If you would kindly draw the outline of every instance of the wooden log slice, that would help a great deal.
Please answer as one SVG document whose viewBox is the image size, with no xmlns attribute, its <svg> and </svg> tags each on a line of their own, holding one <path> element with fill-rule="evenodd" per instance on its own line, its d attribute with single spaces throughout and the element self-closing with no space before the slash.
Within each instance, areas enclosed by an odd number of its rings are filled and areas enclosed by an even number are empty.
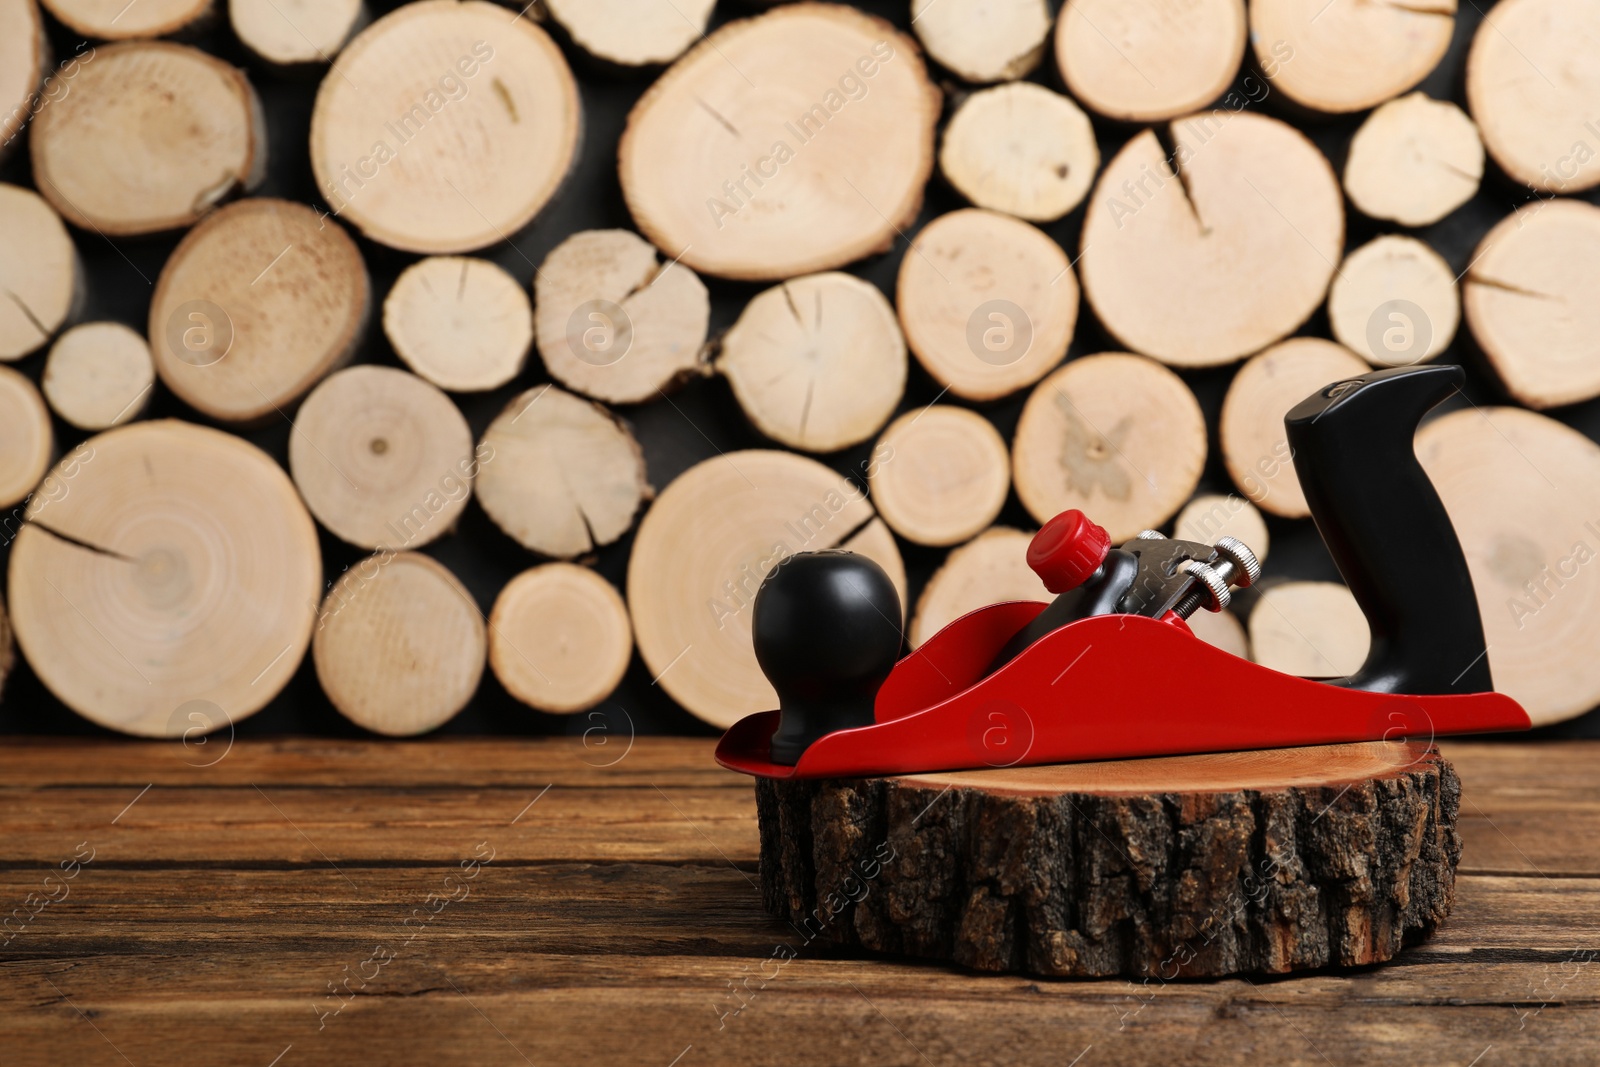
<svg viewBox="0 0 1600 1067">
<path fill-rule="evenodd" d="M 1446 53 L 1453 33 L 1457 0 L 1421 0 L 1417 3 L 1398 4 L 1315 0 L 1252 0 L 1250 7 L 1250 37 L 1259 64 L 1273 72 L 1272 85 L 1294 101 L 1319 112 L 1346 113 L 1373 107 L 1410 89 L 1432 72 Z"/>
<path fill-rule="evenodd" d="M 542 29 L 496 5 L 476 0 L 426 0 L 406 5 L 377 20 L 353 39 L 320 87 L 311 119 L 310 155 L 318 187 L 334 211 L 374 241 L 411 252 L 428 254 L 470 252 L 507 238 L 529 222 L 553 196 L 572 166 L 582 125 L 576 83 L 559 49 Z"/>
<path fill-rule="evenodd" d="M 1249 641 L 1245 627 L 1231 610 L 1225 609 L 1216 613 L 1206 610 L 1198 611 L 1187 620 L 1188 627 L 1201 640 L 1241 658 L 1249 659 L 1251 655 Z"/>
<path fill-rule="evenodd" d="M 0 26 L 6 27 L 6 33 L 0 37 L 0 161 L 7 156 L 30 118 L 44 104 L 38 92 L 51 67 L 51 50 L 36 0 L 0 0 Z"/>
<path fill-rule="evenodd" d="M 643 454 L 626 423 L 602 407 L 545 384 L 517 396 L 489 426 L 478 448 L 480 466 L 476 488 L 480 505 L 499 528 L 525 548 L 555 558 L 570 559 L 617 540 L 628 531 L 640 506 L 650 495 Z"/>
<path fill-rule="evenodd" d="M 1056 25 L 1054 45 L 1058 67 L 1069 90 L 1091 110 L 1118 121 L 1146 123 L 1172 119 L 1207 106 L 1223 95 L 1238 72 L 1245 48 L 1246 16 L 1243 0 L 1193 0 L 1185 3 L 1133 4 L 1112 0 L 1068 0 Z"/>
<path fill-rule="evenodd" d="M 528 706 L 550 713 L 569 714 L 590 709 L 610 696 L 622 679 L 632 656 L 633 636 L 626 605 L 611 583 L 590 569 L 569 563 L 551 563 L 532 568 L 515 577 L 500 593 L 489 619 L 488 656 L 495 675 L 508 692 Z"/>
<path fill-rule="evenodd" d="M 331 63 L 359 24 L 366 20 L 366 10 L 362 0 L 229 0 L 229 19 L 236 36 L 256 56 L 273 66 L 292 67 Z"/>
<path fill-rule="evenodd" d="M 1364 615 L 1347 587 L 1338 582 L 1298 581 L 1265 585 L 1248 618 L 1250 645 L 1255 662 L 1286 674 L 1312 678 L 1343 678 L 1355 673 L 1365 663 L 1370 647 L 1370 631 Z"/>
<path fill-rule="evenodd" d="M 941 171 L 959 193 L 975 205 L 1037 222 L 1053 222 L 1074 209 L 1087 194 L 1099 165 L 1099 154 L 1091 121 L 1069 98 L 1032 83 L 1012 83 L 974 93 L 961 104 L 947 125 L 939 157 Z"/>
<path fill-rule="evenodd" d="M 1052 976 L 1124 976 L 1155 980 L 1371 964 L 1392 958 L 1406 942 L 1429 934 L 1450 912 L 1462 844 L 1456 830 L 1460 785 L 1452 766 L 1425 742 L 1374 743 L 863 779 L 756 781 L 763 895 L 768 910 L 813 937 L 882 952 L 947 960 L 975 969 Z"/>
<path fill-rule="evenodd" d="M 1295 337 L 1269 348 L 1240 367 L 1225 397 L 1219 422 L 1219 439 L 1226 467 L 1237 488 L 1258 508 L 1283 518 L 1306 518 L 1310 513 L 1294 468 L 1283 420 L 1288 411 L 1321 387 L 1370 370 L 1357 355 L 1332 342 L 1311 337 Z"/>
<path fill-rule="evenodd" d="M 1466 101 L 1490 155 L 1513 180 L 1545 192 L 1571 194 L 1600 185 L 1600 135 L 1597 131 L 1594 101 L 1600 94 L 1600 68 L 1591 60 L 1600 45 L 1600 10 L 1590 4 L 1572 4 L 1551 0 L 1504 0 L 1485 14 L 1467 57 Z"/>
<path fill-rule="evenodd" d="M 1519 700 L 1536 725 L 1574 718 L 1600 703 L 1600 658 L 1594 655 L 1600 635 L 1600 475 L 1600 446 L 1555 420 L 1513 407 L 1455 411 L 1426 424 L 1417 436 L 1417 455 L 1441 496 L 1464 549 L 1478 600 L 1495 688 Z"/>
<path fill-rule="evenodd" d="M 93 322 L 75 326 L 61 335 L 52 347 L 41 379 L 42 390 L 52 409 L 65 421 L 81 430 L 96 432 L 112 428 L 138 416 L 147 404 L 154 384 L 155 373 L 149 346 L 141 335 L 119 322 Z"/>
<path fill-rule="evenodd" d="M 1348 254 L 1330 288 L 1327 308 L 1332 331 L 1339 342 L 1375 366 L 1403 366 L 1428 361 L 1446 350 L 1453 339 L 1460 319 L 1460 299 L 1454 272 L 1447 262 L 1425 243 L 1407 236 L 1383 235 Z"/>
<path fill-rule="evenodd" d="M 318 678 L 331 703 L 349 720 L 376 733 L 399 738 L 429 732 L 455 717 L 478 688 L 486 658 L 487 639 L 483 616 L 469 593 L 443 565 L 420 553 L 384 553 L 359 562 L 331 589 L 318 618 L 312 651 Z"/>
<path fill-rule="evenodd" d="M 293 676 L 310 641 L 323 578 L 316 529 L 289 478 L 270 456 L 231 434 L 172 420 L 133 423 L 101 434 L 63 459 L 52 474 L 70 490 L 37 497 L 11 551 L 8 597 L 19 644 L 38 677 L 64 704 L 104 727 L 145 737 L 180 737 L 194 725 L 180 710 L 195 701 L 208 701 L 227 722 L 236 723 L 268 704 Z"/>
<path fill-rule="evenodd" d="M 868 474 L 872 498 L 885 522 L 897 533 L 916 544 L 942 547 L 967 541 L 995 521 L 1010 490 L 1010 459 L 1006 443 L 988 419 L 972 411 L 947 405 L 936 405 L 910 411 L 896 419 L 879 439 Z"/>
<path fill-rule="evenodd" d="M 911 26 L 930 57 L 965 81 L 979 84 L 1006 81 L 1027 77 L 1040 63 L 1050 28 L 1051 13 L 1045 0 L 913 0 Z"/>
<path fill-rule="evenodd" d="M 1194 492 L 1205 462 L 1207 445 L 1204 417 L 1192 391 L 1176 374 L 1148 359 L 1118 352 L 1075 359 L 1038 385 L 1023 408 L 1013 443 L 1013 477 L 1019 499 L 1040 524 L 1069 508 L 1080 508 L 1119 542 L 1166 522 Z"/>
<path fill-rule="evenodd" d="M 533 340 L 533 309 L 526 291 L 508 272 L 489 260 L 464 257 L 428 257 L 413 264 L 400 275 L 384 301 L 383 328 L 397 355 L 412 371 L 440 388 L 458 392 L 478 392 L 500 388 L 522 372 Z"/>
<path fill-rule="evenodd" d="M 1430 98 L 1422 92 L 1415 92 L 1380 105 L 1363 123 L 1351 140 L 1343 177 L 1345 190 L 1354 206 L 1369 217 L 1394 221 L 1411 228 L 1432 225 L 1467 202 L 1478 191 L 1484 168 L 1484 149 L 1474 122 L 1455 104 Z"/>
<path fill-rule="evenodd" d="M 194 409 L 219 420 L 246 424 L 282 411 L 329 373 L 349 360 L 363 335 L 370 306 L 370 286 L 363 259 L 347 232 L 305 205 L 258 197 L 221 208 L 185 236 L 164 266 L 150 304 L 149 339 L 157 371 L 165 385 Z"/>
<path fill-rule="evenodd" d="M 927 372 L 956 396 L 978 401 L 1001 398 L 1038 381 L 1062 360 L 1072 339 L 1078 317 L 1078 283 L 1064 250 L 1042 231 L 1012 216 L 969 208 L 938 217 L 921 230 L 903 259 L 898 277 L 896 303 L 908 344 Z"/>
<path fill-rule="evenodd" d="M 212 12 L 212 0 L 139 0 L 135 4 L 124 0 L 41 0 L 44 7 L 70 29 L 81 35 L 102 40 L 117 40 L 168 36 L 192 26 Z"/>
<path fill-rule="evenodd" d="M 1173 122 L 1171 160 L 1153 130 L 1135 135 L 1105 168 L 1088 209 L 1081 242 L 1081 268 L 1085 294 L 1109 332 L 1129 347 L 1180 367 L 1223 365 L 1262 348 L 1295 330 L 1321 302 L 1344 244 L 1342 196 L 1329 162 L 1301 133 L 1279 121 L 1246 111 L 1216 110 Z"/>
<path fill-rule="evenodd" d="M 798 552 L 839 548 L 863 553 L 886 570 L 905 604 L 905 571 L 892 534 L 875 515 L 863 489 L 815 461 L 785 451 L 749 450 L 720 455 L 690 468 L 665 489 L 641 522 L 629 562 L 627 594 L 637 646 L 653 681 L 695 716 L 723 730 L 747 714 L 777 707 L 777 696 L 757 665 L 751 641 L 751 604 L 763 578 L 783 557 Z"/>
<path fill-rule="evenodd" d="M 694 272 L 680 263 L 662 263 L 655 248 L 629 230 L 594 230 L 573 234 L 550 252 L 534 279 L 537 343 L 547 371 L 563 385 L 609 403 L 628 404 L 653 399 L 703 371 L 711 305 L 706 287 Z"/>
<path fill-rule="evenodd" d="M 0 508 L 8 508 L 26 499 L 40 483 L 54 458 L 54 435 L 49 411 L 32 381 L 12 368 L 0 366 Z M 9 516 L 3 533 L 8 540 L 15 532 L 14 518 Z"/>
<path fill-rule="evenodd" d="M 329 376 L 309 395 L 297 414 L 289 444 L 289 469 L 311 513 L 343 541 L 368 549 L 420 548 L 453 529 L 470 496 L 479 467 L 468 422 L 448 397 L 420 378 L 394 368 L 363 364 Z"/>
<path fill-rule="evenodd" d="M 832 452 L 867 440 L 882 428 L 903 397 L 908 367 L 906 347 L 893 307 L 875 285 L 844 273 L 830 272 L 793 279 L 755 296 L 721 340 L 715 366 L 727 378 L 743 411 L 763 434 L 790 447 L 820 453 Z"/>
<path fill-rule="evenodd" d="M 929 579 L 918 600 L 909 633 L 909 646 L 918 647 L 950 623 L 974 610 L 991 604 L 1012 601 L 1048 602 L 1053 599 L 1040 578 L 1027 564 L 1025 556 L 1033 534 L 1008 527 L 992 527 L 949 553 L 944 563 Z"/>
<path fill-rule="evenodd" d="M 1173 531 L 1173 538 L 1213 544 L 1222 536 L 1234 537 L 1251 548 L 1258 560 L 1264 562 L 1269 554 L 1269 534 L 1265 521 L 1256 507 L 1242 497 L 1219 494 L 1196 495 L 1178 514 Z"/>
<path fill-rule="evenodd" d="M 580 49 L 595 58 L 622 68 L 646 68 L 671 62 L 704 36 L 716 0 L 544 0 L 545 10 Z"/>
<path fill-rule="evenodd" d="M 0 183 L 0 289 L 6 296 L 0 300 L 0 361 L 14 361 L 35 351 L 50 341 L 79 303 L 81 268 L 75 247 L 60 217 L 40 195 L 19 186 Z"/>
<path fill-rule="evenodd" d="M 92 61 L 78 63 L 74 77 L 57 87 L 60 71 L 46 84 L 45 95 L 55 101 L 35 118 L 30 136 L 34 183 L 69 222 L 108 235 L 136 235 L 190 226 L 234 192 L 253 189 L 265 176 L 266 154 L 265 128 L 259 100 L 243 72 L 195 48 L 162 41 L 134 41 L 98 48 Z"/>
<path fill-rule="evenodd" d="M 1595 360 L 1594 339 L 1600 329 L 1600 303 L 1593 298 L 1600 284 L 1600 208 L 1578 201 L 1556 200 L 1530 203 L 1497 225 L 1483 238 L 1462 281 L 1464 312 L 1471 333 L 1509 395 L 1521 403 L 1536 408 L 1556 407 L 1600 396 L 1600 360 Z"/>
<path fill-rule="evenodd" d="M 646 91 L 632 110 L 618 148 L 620 180 L 626 201 L 639 230 L 668 255 L 703 273 L 744 280 L 779 280 L 831 269 L 890 248 L 895 237 L 916 219 L 933 162 L 935 125 L 942 105 L 914 42 L 881 19 L 842 5 L 801 2 L 723 26 L 686 54 Z"/>
</svg>

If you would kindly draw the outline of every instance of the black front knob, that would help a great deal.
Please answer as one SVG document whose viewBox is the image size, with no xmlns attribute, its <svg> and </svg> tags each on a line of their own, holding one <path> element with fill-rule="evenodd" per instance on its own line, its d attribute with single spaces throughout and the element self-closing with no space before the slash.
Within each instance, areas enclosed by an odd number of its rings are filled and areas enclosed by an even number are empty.
<svg viewBox="0 0 1600 1067">
<path fill-rule="evenodd" d="M 779 695 L 781 719 L 771 743 L 771 759 L 777 763 L 793 765 L 808 746 L 825 732 L 872 724 L 874 697 L 898 660 L 902 646 L 901 607 L 896 589 L 884 570 L 867 557 L 846 551 L 806 552 L 787 557 L 769 574 L 758 591 L 753 610 L 753 645 L 760 667 Z"/>
</svg>

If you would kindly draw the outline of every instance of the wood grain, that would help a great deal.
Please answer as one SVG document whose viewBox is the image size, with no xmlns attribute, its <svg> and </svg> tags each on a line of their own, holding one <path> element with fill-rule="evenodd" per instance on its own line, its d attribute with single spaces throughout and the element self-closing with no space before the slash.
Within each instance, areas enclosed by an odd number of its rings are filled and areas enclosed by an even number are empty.
<svg viewBox="0 0 1600 1067">
<path fill-rule="evenodd" d="M 1296 337 L 1272 346 L 1248 360 L 1234 377 L 1223 403 L 1219 423 L 1220 445 L 1229 474 L 1244 496 L 1263 511 L 1286 518 L 1306 518 L 1311 513 L 1293 466 L 1283 417 L 1291 408 L 1319 388 L 1339 379 L 1365 373 L 1368 367 L 1358 356 L 1333 342 L 1320 338 Z"/>
<path fill-rule="evenodd" d="M 940 169 L 953 186 L 972 204 L 1040 223 L 1054 222 L 1074 209 L 1089 191 L 1100 159 L 1089 117 L 1067 97 L 1032 83 L 1018 82 L 974 93 L 959 106 L 947 126 L 939 157 Z"/>
<path fill-rule="evenodd" d="M 486 430 L 477 450 L 482 460 L 475 487 L 480 505 L 497 526 L 526 548 L 553 558 L 570 559 L 615 541 L 628 531 L 638 510 L 650 493 L 643 453 L 626 422 L 598 404 L 581 399 L 549 384 L 533 387 L 512 400 Z"/>
<path fill-rule="evenodd" d="M 793 279 L 756 295 L 722 339 L 716 369 L 727 378 L 742 410 L 760 432 L 792 449 L 828 454 L 862 442 L 882 429 L 903 397 L 908 367 L 905 342 L 896 319 L 895 310 L 877 287 L 845 272 L 827 272 Z"/>
<path fill-rule="evenodd" d="M 1020 501 L 1040 524 L 1070 507 L 1095 515 L 1116 543 L 1167 522 L 1193 493 L 1205 463 L 1208 441 L 1202 410 L 1186 382 L 1153 360 L 1115 351 L 1075 359 L 1038 384 L 1024 407 L 1013 440 L 1013 482 Z"/>
<path fill-rule="evenodd" d="M 1454 412 L 1430 423 L 1417 437 L 1417 455 L 1451 517 L 1471 572 L 1496 687 L 1519 701 L 1536 724 L 1563 721 L 1583 714 L 1591 697 L 1600 696 L 1600 662 L 1576 650 L 1592 646 L 1585 634 L 1600 629 L 1595 606 L 1600 584 L 1579 561 L 1592 558 L 1594 516 L 1600 513 L 1600 446 L 1552 418 L 1510 407 L 1487 407 L 1474 412 Z"/>
<path fill-rule="evenodd" d="M 1377 105 L 1415 86 L 1435 68 L 1449 47 L 1454 26 L 1455 0 L 1427 0 L 1414 4 L 1342 4 L 1330 11 L 1318 0 L 1253 0 L 1250 6 L 1250 35 L 1258 64 L 1288 98 L 1312 110 L 1333 113 L 1355 112 Z"/>
<path fill-rule="evenodd" d="M 208 15 L 213 5 L 211 0 L 161 0 L 137 5 L 137 10 L 120 0 L 44 0 L 44 6 L 67 27 L 86 36 L 110 40 L 164 36 L 180 31 Z"/>
<path fill-rule="evenodd" d="M 616 588 L 593 570 L 578 565 L 557 562 L 534 567 L 519 574 L 500 592 L 488 621 L 489 660 L 495 674 L 507 691 L 525 704 L 550 713 L 570 714 L 591 709 L 613 693 L 630 663 L 633 646 L 631 623 L 626 606 Z"/>
<path fill-rule="evenodd" d="M 879 17 L 842 5 L 801 2 L 726 23 L 684 54 L 634 105 L 616 150 L 622 192 L 637 228 L 668 256 L 703 274 L 749 281 L 775 281 L 828 270 L 887 249 L 918 214 L 934 158 L 934 131 L 942 102 L 915 43 Z M 759 72 L 767 90 L 759 90 L 744 71 Z"/>
<path fill-rule="evenodd" d="M 1295 331 L 1322 302 L 1342 249 L 1344 233 L 1342 195 L 1327 159 L 1299 130 L 1261 114 L 1220 108 L 1176 120 L 1169 126 L 1170 153 L 1153 128 L 1135 135 L 1106 164 L 1088 203 L 1080 243 L 1083 293 L 1107 331 L 1127 348 L 1184 368 L 1231 364 Z"/>
<path fill-rule="evenodd" d="M 362 255 L 351 236 L 304 204 L 271 198 L 248 198 L 215 211 L 185 236 L 165 264 L 152 295 L 148 317 L 148 335 L 156 369 L 166 387 L 196 410 L 220 420 L 245 425 L 278 416 L 329 373 L 351 361 L 362 342 L 370 312 L 370 281 Z"/>
<path fill-rule="evenodd" d="M 655 248 L 629 230 L 583 230 L 568 237 L 549 253 L 534 279 L 537 344 L 546 369 L 556 381 L 595 399 L 621 404 L 647 402 L 673 390 L 703 372 L 711 301 L 705 285 L 687 266 L 660 260 Z"/>
<path fill-rule="evenodd" d="M 1 1018 L 9 1064 L 173 1064 L 390 1062 L 664 1064 L 1038 1064 L 1189 1064 L 1473 1062 L 1544 1064 L 1587 1064 L 1600 1017 L 1600 977 L 1591 922 L 1600 904 L 1600 860 L 1588 844 L 1600 830 L 1600 743 L 1506 744 L 1446 740 L 1443 750 L 1462 773 L 1465 852 L 1456 911 L 1435 937 L 1384 967 L 1279 980 L 1053 982 L 843 955 L 763 914 L 755 883 L 755 807 L 750 780 L 715 767 L 707 740 L 639 738 L 620 760 L 576 738 L 521 742 L 461 739 L 403 746 L 331 740 L 237 741 L 220 760 L 180 744 L 7 738 L 0 760 L 0 899 L 18 908 L 83 840 L 95 851 L 59 900 L 0 936 Z M 335 1016 L 327 987 L 349 976 L 353 996 Z M 489 862 L 462 869 L 480 845 Z"/>
<path fill-rule="evenodd" d="M 757 664 L 750 639 L 751 605 L 762 580 L 779 560 L 797 552 L 839 548 L 864 554 L 886 570 L 905 604 L 905 568 L 896 542 L 857 485 L 814 460 L 775 450 L 744 450 L 707 459 L 674 480 L 642 518 L 629 564 L 626 594 L 638 649 L 653 681 L 700 719 L 724 730 L 745 715 L 776 706 L 777 696 Z"/>
<path fill-rule="evenodd" d="M 285 68 L 306 68 L 330 64 L 358 25 L 364 24 L 369 17 L 362 0 L 228 0 L 229 23 L 242 44 L 269 66 Z"/>
<path fill-rule="evenodd" d="M 432 730 L 453 718 L 475 694 L 486 663 L 487 643 L 485 620 L 469 592 L 442 563 L 420 553 L 384 551 L 348 569 L 323 602 L 312 647 L 317 676 L 330 701 L 343 715 L 366 729 L 392 737 L 415 736 Z"/>
<path fill-rule="evenodd" d="M 255 188 L 264 179 L 267 147 L 262 107 L 244 72 L 198 49 L 165 41 L 128 41 L 99 48 L 93 61 L 52 74 L 43 95 L 60 103 L 40 110 L 30 130 L 30 152 L 36 186 L 68 221 L 95 232 L 124 237 L 192 226 L 214 206 L 236 192 Z"/>
<path fill-rule="evenodd" d="M 898 272 L 895 303 L 908 344 L 925 370 L 957 396 L 976 401 L 995 400 L 1036 382 L 1062 361 L 1073 337 L 1079 310 L 1079 285 L 1064 250 L 1040 230 L 1020 220 L 991 211 L 964 208 L 938 217 L 919 231 Z"/>
<path fill-rule="evenodd" d="M 1348 253 L 1331 285 L 1327 305 L 1332 333 L 1340 343 L 1376 367 L 1406 366 L 1431 360 L 1445 351 L 1453 340 L 1460 318 L 1460 300 L 1455 278 L 1457 272 L 1430 246 L 1414 238 L 1393 234 L 1382 236 Z"/>
<path fill-rule="evenodd" d="M 1482 239 L 1464 279 L 1463 306 L 1469 329 L 1509 396 L 1523 404 L 1541 409 L 1566 405 L 1600 395 L 1600 377 L 1592 362 L 1583 358 L 1580 338 L 1591 337 L 1600 313 L 1587 297 L 1600 273 L 1600 209 L 1577 200 L 1559 199 L 1526 205 L 1495 225 Z M 1562 305 L 1565 313 L 1554 316 L 1547 311 L 1551 303 Z"/>
<path fill-rule="evenodd" d="M 459 253 L 486 247 L 527 224 L 559 189 L 573 161 L 583 124 L 576 82 L 561 52 L 546 32 L 528 19 L 508 16 L 505 9 L 479 1 L 431 0 L 395 9 L 358 34 L 340 54 L 337 71 L 323 79 L 311 118 L 311 163 L 321 194 L 340 216 L 375 241 L 413 253 Z"/>
<path fill-rule="evenodd" d="M 1222 95 L 1239 70 L 1246 42 L 1246 11 L 1242 0 L 1209 0 L 1180 4 L 1126 4 L 1111 0 L 1067 0 L 1056 26 L 1054 42 L 1057 64 L 1070 91 L 1090 108 L 1114 121 L 1149 122 L 1175 118 L 1211 103 Z"/>
<path fill-rule="evenodd" d="M 1467 202 L 1477 193 L 1484 169 L 1484 149 L 1474 122 L 1452 102 L 1435 100 L 1419 91 L 1388 102 L 1375 109 L 1352 138 L 1343 176 L 1345 189 L 1353 205 L 1372 218 L 1392 220 L 1411 227 L 1431 225 Z"/>
<path fill-rule="evenodd" d="M 36 489 L 50 466 L 55 446 L 55 439 L 49 411 L 39 391 L 28 377 L 9 367 L 0 367 L 0 508 L 21 504 Z"/>
<path fill-rule="evenodd" d="M 1000 4 L 987 0 L 957 0 L 943 5 L 937 0 L 912 0 L 912 28 L 930 57 L 960 78 L 973 83 L 1003 82 L 1028 76 L 1040 63 L 1049 31 L 1051 12 L 1044 0 L 1009 0 Z"/>
<path fill-rule="evenodd" d="M 968 541 L 995 521 L 1010 490 L 1010 458 L 1006 443 L 988 420 L 969 409 L 948 405 L 931 405 L 902 414 L 883 433 L 874 452 L 882 460 L 868 472 L 872 498 L 886 522 L 902 536 L 916 544 L 941 547 Z"/>
<path fill-rule="evenodd" d="M 336 372 L 315 388 L 297 412 L 288 451 L 291 475 L 310 511 L 329 531 L 361 548 L 418 548 L 452 531 L 465 508 L 479 463 L 467 421 L 446 394 L 422 378 L 393 367 L 360 365 Z"/>
<path fill-rule="evenodd" d="M 468 257 L 439 256 L 422 259 L 402 272 L 383 304 L 383 328 L 396 352 L 412 371 L 443 389 L 459 392 L 480 392 L 499 388 L 514 379 L 523 369 L 533 341 L 533 310 L 524 286 L 491 260 Z"/>
<path fill-rule="evenodd" d="M 676 58 L 703 36 L 716 0 L 693 0 L 681 6 L 674 0 L 649 0 L 642 4 L 634 0 L 548 0 L 545 6 L 553 20 L 560 25 L 572 42 L 593 58 L 626 71 L 658 66 Z"/>
<path fill-rule="evenodd" d="M 0 361 L 12 363 L 45 345 L 72 313 L 82 296 L 81 267 L 76 249 L 60 217 L 46 200 L 31 190 L 11 184 L 0 184 L 0 284 L 10 296 L 0 308 Z"/>
<path fill-rule="evenodd" d="M 0 19 L 10 30 L 0 45 L 0 161 L 7 157 L 18 142 L 17 137 L 39 105 L 38 89 L 50 71 L 52 56 L 42 17 L 35 0 L 0 0 Z"/>
<path fill-rule="evenodd" d="M 145 338 L 120 322 L 103 321 L 78 324 L 60 335 L 52 347 L 41 378 L 41 390 L 56 414 L 74 427 L 91 432 L 112 428 L 139 416 L 147 405 L 155 377 L 153 359 Z"/>
<path fill-rule="evenodd" d="M 285 472 L 265 453 L 234 435 L 176 420 L 137 422 L 100 434 L 64 456 L 49 476 L 72 490 L 35 498 L 10 554 L 7 595 L 19 644 L 36 675 L 62 702 L 101 726 L 144 737 L 188 736 L 194 713 L 214 724 L 240 722 L 273 699 L 294 674 L 311 639 L 322 568 L 315 526 Z"/>
<path fill-rule="evenodd" d="M 1595 66 L 1573 61 L 1590 48 L 1600 30 L 1600 12 L 1590 5 L 1551 4 L 1537 0 L 1509 0 L 1496 6 L 1476 31 L 1466 65 L 1466 98 L 1490 155 L 1513 180 L 1550 193 L 1571 194 L 1593 187 L 1600 178 L 1592 151 L 1575 151 L 1569 125 L 1580 113 L 1587 122 L 1586 107 L 1598 84 Z M 1567 72 L 1557 79 L 1540 78 L 1539 71 L 1555 68 Z"/>
</svg>

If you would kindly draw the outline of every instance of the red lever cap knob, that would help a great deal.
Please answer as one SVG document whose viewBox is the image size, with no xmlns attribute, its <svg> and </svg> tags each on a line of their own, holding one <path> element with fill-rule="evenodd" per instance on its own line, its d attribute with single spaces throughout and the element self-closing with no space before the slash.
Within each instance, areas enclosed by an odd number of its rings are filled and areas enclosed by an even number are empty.
<svg viewBox="0 0 1600 1067">
<path fill-rule="evenodd" d="M 1090 578 L 1106 559 L 1110 550 L 1110 539 L 1107 531 L 1087 518 L 1082 511 L 1074 509 L 1060 513 L 1052 519 L 1033 537 L 1026 556 L 1028 564 L 1038 575 L 1051 593 L 1060 594 L 1077 587 Z"/>
</svg>

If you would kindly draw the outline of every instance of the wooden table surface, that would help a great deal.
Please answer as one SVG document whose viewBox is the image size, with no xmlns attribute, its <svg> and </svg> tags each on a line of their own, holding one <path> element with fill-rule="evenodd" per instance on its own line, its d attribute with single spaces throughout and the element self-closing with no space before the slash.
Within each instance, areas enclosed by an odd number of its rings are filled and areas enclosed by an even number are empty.
<svg viewBox="0 0 1600 1067">
<path fill-rule="evenodd" d="M 1499 745 L 1445 741 L 1464 783 L 1460 828 L 1466 844 L 1454 915 L 1437 936 L 1388 965 L 1352 972 L 1201 982 L 1047 981 L 838 954 L 764 914 L 756 886 L 757 836 L 751 782 L 714 767 L 709 742 L 640 738 L 586 746 L 576 740 L 380 743 L 299 740 L 199 745 L 9 739 L 0 744 L 0 897 L 12 914 L 0 936 L 0 1063 L 8 1065 L 593 1064 L 940 1064 L 1351 1064 L 1600 1064 L 1600 774 L 1600 742 Z"/>
</svg>

